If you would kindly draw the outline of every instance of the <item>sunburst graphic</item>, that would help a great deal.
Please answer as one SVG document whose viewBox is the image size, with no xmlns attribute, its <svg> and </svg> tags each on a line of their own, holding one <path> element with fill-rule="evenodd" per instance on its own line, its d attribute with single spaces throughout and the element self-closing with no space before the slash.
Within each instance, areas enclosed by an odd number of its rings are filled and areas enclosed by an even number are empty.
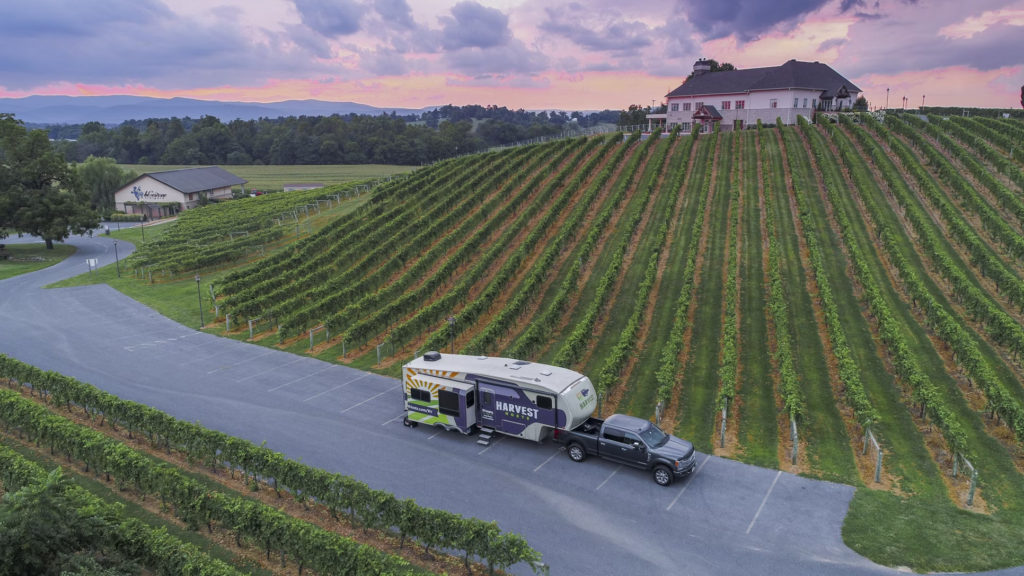
<svg viewBox="0 0 1024 576">
<path fill-rule="evenodd" d="M 440 388 L 444 388 L 440 384 L 427 382 L 415 378 L 411 377 L 406 380 L 405 391 L 410 392 L 414 388 L 426 389 L 430 391 L 432 399 L 436 395 L 436 391 Z"/>
</svg>

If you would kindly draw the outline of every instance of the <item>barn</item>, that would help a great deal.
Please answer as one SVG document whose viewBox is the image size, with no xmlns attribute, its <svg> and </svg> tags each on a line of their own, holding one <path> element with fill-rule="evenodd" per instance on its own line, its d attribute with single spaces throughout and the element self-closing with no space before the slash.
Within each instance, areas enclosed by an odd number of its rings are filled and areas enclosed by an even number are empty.
<svg viewBox="0 0 1024 576">
<path fill-rule="evenodd" d="M 114 195 L 116 208 L 129 214 L 138 213 L 144 214 L 151 219 L 172 216 L 181 212 L 198 206 L 202 196 L 219 200 L 232 198 L 232 186 L 243 186 L 249 182 L 219 167 L 204 167 L 146 173 L 131 181 L 117 190 Z"/>
<path fill-rule="evenodd" d="M 648 114 L 648 120 L 653 125 L 667 125 L 669 129 L 680 124 L 682 130 L 688 132 L 696 123 L 701 131 L 707 131 L 717 122 L 722 122 L 721 130 L 742 129 L 756 124 L 757 120 L 773 124 L 779 117 L 785 125 L 795 124 L 799 115 L 811 119 L 815 110 L 829 111 L 850 108 L 861 93 L 861 89 L 826 64 L 791 60 L 779 66 L 728 71 L 711 72 L 709 61 L 701 59 L 694 64 L 692 77 L 667 95 L 667 111 L 659 114 Z"/>
</svg>

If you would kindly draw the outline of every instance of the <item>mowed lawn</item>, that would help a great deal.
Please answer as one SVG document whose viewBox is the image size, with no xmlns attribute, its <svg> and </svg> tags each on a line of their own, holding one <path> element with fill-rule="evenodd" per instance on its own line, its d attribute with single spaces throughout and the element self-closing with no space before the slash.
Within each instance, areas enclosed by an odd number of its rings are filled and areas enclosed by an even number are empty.
<svg viewBox="0 0 1024 576">
<path fill-rule="evenodd" d="M 222 165 L 221 168 L 249 181 L 246 189 L 267 190 L 281 190 L 286 183 L 321 183 L 325 185 L 334 185 L 354 181 L 388 176 L 411 171 L 415 166 L 409 166 L 366 164 L 367 165 L 285 165 L 263 166 L 236 166 Z M 123 169 L 134 171 L 139 174 L 188 168 L 196 168 L 200 166 L 164 165 L 135 165 L 125 164 L 119 166 Z"/>
<path fill-rule="evenodd" d="M 0 252 L 0 280 L 52 266 L 73 254 L 77 250 L 74 246 L 56 243 L 53 250 L 47 250 L 44 242 L 37 243 L 15 244 L 6 244 L 4 250 Z M 0 240 L 0 244 L 4 244 L 4 241 Z"/>
</svg>

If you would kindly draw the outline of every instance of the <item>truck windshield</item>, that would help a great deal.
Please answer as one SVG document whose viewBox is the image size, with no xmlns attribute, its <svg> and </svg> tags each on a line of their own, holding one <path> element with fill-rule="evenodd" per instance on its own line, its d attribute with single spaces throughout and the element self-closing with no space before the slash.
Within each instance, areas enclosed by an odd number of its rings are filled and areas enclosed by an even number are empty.
<svg viewBox="0 0 1024 576">
<path fill-rule="evenodd" d="M 656 426 L 652 424 L 648 429 L 641 432 L 640 435 L 645 442 L 647 444 L 652 447 L 657 447 L 667 442 L 669 436 Z"/>
</svg>

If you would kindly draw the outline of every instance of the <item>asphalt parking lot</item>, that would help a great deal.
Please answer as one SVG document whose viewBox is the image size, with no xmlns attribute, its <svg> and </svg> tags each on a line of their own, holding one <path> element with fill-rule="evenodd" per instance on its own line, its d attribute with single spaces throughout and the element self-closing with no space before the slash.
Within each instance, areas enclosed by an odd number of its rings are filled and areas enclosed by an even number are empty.
<svg viewBox="0 0 1024 576">
<path fill-rule="evenodd" d="M 0 352 L 84 380 L 121 397 L 145 403 L 179 417 L 252 440 L 315 466 L 352 475 L 366 483 L 428 505 L 498 522 L 503 529 L 519 532 L 541 553 L 554 574 L 878 574 L 896 572 L 869 562 L 842 544 L 841 526 L 855 489 L 699 454 L 695 473 L 665 489 L 656 485 L 648 473 L 594 458 L 576 464 L 554 446 L 505 437 L 484 448 L 472 437 L 422 426 L 414 429 L 402 425 L 401 393 L 398 380 L 202 333 L 175 323 L 105 285 L 41 291 L 40 286 L 85 271 L 84 258 L 108 257 L 110 238 L 73 238 L 80 252 L 52 268 L 0 282 Z M 522 565 L 513 572 L 530 573 Z M 1020 568 L 1005 573 L 1024 574 Z"/>
</svg>

